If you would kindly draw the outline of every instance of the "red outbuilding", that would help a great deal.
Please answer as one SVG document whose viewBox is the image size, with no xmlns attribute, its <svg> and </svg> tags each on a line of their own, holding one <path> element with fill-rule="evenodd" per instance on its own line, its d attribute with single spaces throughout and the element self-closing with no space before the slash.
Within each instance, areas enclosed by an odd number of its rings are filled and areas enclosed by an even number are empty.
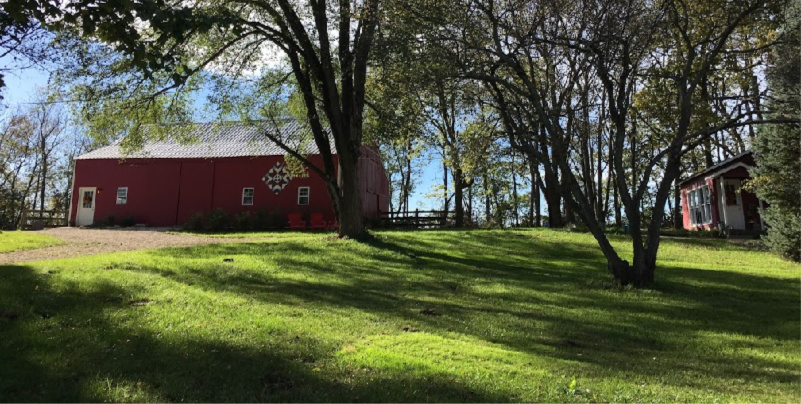
<svg viewBox="0 0 801 404">
<path fill-rule="evenodd" d="M 683 227 L 688 230 L 731 230 L 760 231 L 765 228 L 758 209 L 768 205 L 757 198 L 755 194 L 743 188 L 744 182 L 751 178 L 748 169 L 755 166 L 752 152 L 745 152 L 717 164 L 686 179 L 679 184 L 680 189 L 683 219 Z"/>
<path fill-rule="evenodd" d="M 187 135 L 190 143 L 173 140 L 149 141 L 139 150 L 126 155 L 118 143 L 79 156 L 76 160 L 69 220 L 71 225 L 86 226 L 113 218 L 118 222 L 126 220 L 151 226 L 178 226 L 184 224 L 196 213 L 204 213 L 219 208 L 232 215 L 245 211 L 253 213 L 262 210 L 269 215 L 299 213 L 306 215 L 321 213 L 325 220 L 333 221 L 335 216 L 325 182 L 316 173 L 299 164 L 287 164 L 286 152 L 264 135 L 265 131 L 272 130 L 286 139 L 299 139 L 304 128 L 296 122 L 287 123 L 279 129 L 263 122 L 258 124 L 228 123 L 193 124 Z M 373 218 L 389 208 L 389 190 L 387 177 L 376 147 L 363 146 L 360 167 L 362 203 L 365 218 Z M 309 160 L 322 168 L 322 159 L 315 144 L 311 142 L 296 149 Z M 335 166 L 338 158 L 334 155 Z"/>
</svg>

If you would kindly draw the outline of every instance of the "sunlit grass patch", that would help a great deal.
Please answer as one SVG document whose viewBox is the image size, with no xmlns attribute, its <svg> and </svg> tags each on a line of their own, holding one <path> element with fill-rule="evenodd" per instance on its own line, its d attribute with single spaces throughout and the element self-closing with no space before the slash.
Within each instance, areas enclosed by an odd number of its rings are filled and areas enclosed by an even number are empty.
<svg viewBox="0 0 801 404">
<path fill-rule="evenodd" d="M 0 231 L 0 253 L 22 250 L 41 248 L 63 244 L 63 241 L 53 236 L 24 231 Z"/>
</svg>

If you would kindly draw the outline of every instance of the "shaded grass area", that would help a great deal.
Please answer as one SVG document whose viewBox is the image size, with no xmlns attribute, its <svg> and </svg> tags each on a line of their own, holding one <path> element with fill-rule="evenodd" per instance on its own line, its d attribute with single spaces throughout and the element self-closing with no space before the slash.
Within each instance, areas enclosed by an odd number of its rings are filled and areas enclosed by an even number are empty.
<svg viewBox="0 0 801 404">
<path fill-rule="evenodd" d="M 55 237 L 48 235 L 25 231 L 0 231 L 0 253 L 15 251 L 40 248 L 63 244 L 63 241 Z"/>
<path fill-rule="evenodd" d="M 664 240 L 655 288 L 647 291 L 613 288 L 593 240 L 587 235 L 546 230 L 379 232 L 372 243 L 337 240 L 325 234 L 295 234 L 257 242 L 119 253 L 0 268 L 0 396 L 7 401 L 476 401 L 619 402 L 797 402 L 801 397 L 800 267 L 764 253 L 754 252 L 717 240 Z M 623 249 L 622 238 L 613 242 Z"/>
</svg>

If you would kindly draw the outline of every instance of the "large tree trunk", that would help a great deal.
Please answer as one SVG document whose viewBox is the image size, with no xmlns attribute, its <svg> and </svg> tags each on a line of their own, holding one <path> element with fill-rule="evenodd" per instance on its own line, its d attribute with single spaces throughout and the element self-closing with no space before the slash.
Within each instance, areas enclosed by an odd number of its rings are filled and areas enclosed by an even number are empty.
<svg viewBox="0 0 801 404">
<path fill-rule="evenodd" d="M 534 183 L 532 192 L 532 196 L 534 199 L 535 216 L 534 225 L 539 228 L 542 224 L 541 203 L 540 197 L 541 181 L 539 172 L 535 170 L 534 175 Z M 537 170 L 538 170 L 538 167 L 534 166 Z"/>
<path fill-rule="evenodd" d="M 464 188 L 466 188 L 464 177 L 462 169 L 457 167 L 457 168 L 451 170 L 453 176 L 454 190 L 454 204 L 455 216 L 454 214 L 455 227 L 459 228 L 464 227 Z"/>
<path fill-rule="evenodd" d="M 679 184 L 679 178 L 674 179 L 674 190 L 673 194 L 674 200 L 674 206 L 673 225 L 674 229 L 679 229 L 683 228 L 683 219 L 682 214 L 683 214 L 681 202 L 681 196 Z"/>
<path fill-rule="evenodd" d="M 341 172 L 340 194 L 337 202 L 333 203 L 338 210 L 339 223 L 340 223 L 339 235 L 343 237 L 358 238 L 364 235 L 361 193 L 359 173 L 359 151 L 355 150 L 342 150 L 339 154 L 339 161 Z"/>
<path fill-rule="evenodd" d="M 564 226 L 564 223 L 562 219 L 561 208 L 561 197 L 558 190 L 559 186 L 558 180 L 555 175 L 548 169 L 545 174 L 545 196 L 548 212 L 548 225 L 552 228 L 560 228 Z"/>
<path fill-rule="evenodd" d="M 485 221 L 490 224 L 491 221 L 491 205 L 490 186 L 489 181 L 487 175 L 483 175 L 483 182 L 485 202 Z"/>
<path fill-rule="evenodd" d="M 530 158 L 528 162 L 529 169 L 531 189 L 530 188 L 529 206 L 528 219 L 528 223 L 530 227 L 535 227 L 535 210 L 538 217 L 539 211 L 539 206 L 534 207 L 536 203 L 538 205 L 539 194 L 538 194 L 536 173 L 535 170 L 535 164 Z"/>
<path fill-rule="evenodd" d="M 519 207 L 518 203 L 519 203 L 518 197 L 517 186 L 517 178 L 516 174 L 515 165 L 514 153 L 512 153 L 512 169 L 513 191 L 513 203 L 514 209 L 513 213 L 514 221 L 514 227 L 519 227 Z"/>
</svg>

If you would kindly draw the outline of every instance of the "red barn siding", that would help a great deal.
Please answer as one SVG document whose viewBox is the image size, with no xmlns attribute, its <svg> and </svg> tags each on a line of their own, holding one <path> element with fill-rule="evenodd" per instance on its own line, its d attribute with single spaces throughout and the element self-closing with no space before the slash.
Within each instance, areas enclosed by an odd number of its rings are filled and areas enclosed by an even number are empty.
<svg viewBox="0 0 801 404">
<path fill-rule="evenodd" d="M 177 211 L 177 219 L 174 224 L 182 224 L 188 222 L 192 215 L 198 212 L 210 211 L 213 207 L 212 202 L 212 198 L 214 182 L 214 162 L 207 160 L 199 161 L 184 161 L 181 163 L 180 182 L 180 196 Z"/>
<path fill-rule="evenodd" d="M 263 209 L 269 213 L 276 209 L 283 214 L 294 212 L 308 212 L 323 213 L 327 220 L 332 220 L 334 215 L 324 181 L 311 171 L 307 178 L 294 178 L 277 196 L 263 183 L 262 178 L 277 161 L 283 161 L 283 156 L 265 156 L 210 159 L 179 159 L 79 160 L 76 163 L 71 212 L 71 223 L 75 222 L 78 203 L 78 189 L 82 187 L 97 187 L 94 222 L 104 221 L 112 214 L 117 221 L 129 216 L 139 223 L 144 223 L 150 226 L 172 226 L 184 224 L 194 212 L 207 212 L 214 208 L 222 208 L 230 214 Z M 304 186 L 311 188 L 309 206 L 299 206 L 297 202 L 298 188 Z M 254 188 L 254 206 L 242 206 L 242 190 L 245 186 Z M 116 206 L 116 192 L 118 187 L 128 187 L 128 204 Z M 319 160 L 320 156 L 311 156 L 312 161 Z"/>
<path fill-rule="evenodd" d="M 372 146 L 363 146 L 359 166 L 360 171 L 361 197 L 363 216 L 367 218 L 376 218 L 381 210 L 385 212 L 389 210 L 389 183 L 377 148 Z"/>
</svg>

